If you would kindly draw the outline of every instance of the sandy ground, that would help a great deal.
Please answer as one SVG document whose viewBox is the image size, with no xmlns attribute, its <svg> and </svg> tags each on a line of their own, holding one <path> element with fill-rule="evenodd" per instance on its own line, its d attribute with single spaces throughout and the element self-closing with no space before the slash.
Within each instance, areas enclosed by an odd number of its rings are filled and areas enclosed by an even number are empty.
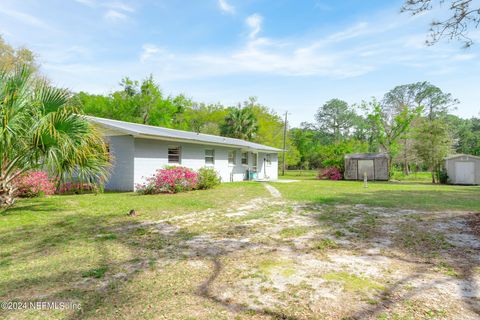
<svg viewBox="0 0 480 320">
<path fill-rule="evenodd" d="M 246 204 L 221 210 L 208 210 L 166 220 L 142 222 L 131 227 L 144 229 L 163 237 L 172 237 L 182 230 L 194 230 L 196 235 L 159 251 L 158 260 L 159 269 L 169 259 L 187 259 L 190 270 L 205 270 L 209 276 L 198 285 L 197 294 L 228 311 L 227 317 L 234 319 L 246 314 L 255 318 L 304 319 L 480 319 L 480 214 L 465 212 L 426 212 L 410 210 L 369 207 L 362 205 L 321 205 L 290 202 L 282 199 L 277 190 L 267 185 L 273 197 L 256 199 Z M 131 266 L 129 273 L 144 267 L 141 262 Z M 127 276 L 129 272 L 112 276 L 117 278 Z"/>
</svg>

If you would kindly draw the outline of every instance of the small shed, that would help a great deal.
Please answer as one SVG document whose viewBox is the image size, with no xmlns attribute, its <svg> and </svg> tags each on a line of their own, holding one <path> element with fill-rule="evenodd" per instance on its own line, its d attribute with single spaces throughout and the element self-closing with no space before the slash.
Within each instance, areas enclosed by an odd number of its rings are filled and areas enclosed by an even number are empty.
<svg viewBox="0 0 480 320">
<path fill-rule="evenodd" d="M 364 180 L 364 173 L 367 173 L 367 180 L 382 180 L 386 181 L 389 180 L 389 158 L 388 154 L 382 153 L 361 153 L 357 154 L 349 154 L 345 155 L 345 167 L 344 178 L 347 180 Z"/>
<path fill-rule="evenodd" d="M 445 166 L 447 171 L 449 183 L 455 184 L 468 185 L 476 185 L 480 184 L 480 157 L 471 155 L 458 154 L 447 157 L 445 161 Z"/>
</svg>

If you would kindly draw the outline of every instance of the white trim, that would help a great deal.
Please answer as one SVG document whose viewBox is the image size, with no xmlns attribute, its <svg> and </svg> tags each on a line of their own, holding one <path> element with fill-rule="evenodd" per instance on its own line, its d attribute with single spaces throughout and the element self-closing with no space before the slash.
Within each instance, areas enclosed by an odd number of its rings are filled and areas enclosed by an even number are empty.
<svg viewBox="0 0 480 320">
<path fill-rule="evenodd" d="M 248 168 L 249 164 L 249 151 L 244 151 L 242 150 L 240 155 L 241 157 L 240 156 L 240 161 L 243 166 L 247 166 Z M 246 163 L 243 163 L 243 158 L 244 160 L 243 155 L 246 154 Z"/>
<path fill-rule="evenodd" d="M 169 165 L 174 165 L 178 164 L 179 166 L 182 162 L 182 150 L 181 146 L 175 145 L 168 145 L 167 150 L 167 161 Z M 170 162 L 170 149 L 176 149 L 174 148 L 178 149 L 178 162 Z"/>
<path fill-rule="evenodd" d="M 228 166 L 231 167 L 235 167 L 237 162 L 237 150 L 228 150 L 227 153 L 227 158 Z M 230 153 L 233 153 L 233 162 L 230 162 Z"/>
<path fill-rule="evenodd" d="M 205 166 L 214 166 L 215 164 L 215 149 L 213 148 L 205 148 L 204 151 L 204 158 Z M 208 151 L 212 151 L 212 155 L 211 156 L 207 156 L 206 152 Z M 212 160 L 212 162 L 211 163 L 207 163 L 207 158 L 211 158 Z"/>
</svg>

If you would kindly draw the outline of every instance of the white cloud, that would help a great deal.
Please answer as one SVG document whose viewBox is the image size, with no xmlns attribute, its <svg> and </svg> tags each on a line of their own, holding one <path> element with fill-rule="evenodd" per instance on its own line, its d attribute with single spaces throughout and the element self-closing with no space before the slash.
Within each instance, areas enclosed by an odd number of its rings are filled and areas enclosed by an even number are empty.
<svg viewBox="0 0 480 320">
<path fill-rule="evenodd" d="M 142 52 L 140 56 L 140 62 L 155 61 L 159 61 L 167 59 L 174 59 L 175 55 L 171 53 L 167 50 L 161 47 L 151 44 L 144 44 L 142 47 Z"/>
<path fill-rule="evenodd" d="M 235 13 L 235 7 L 228 3 L 227 0 L 218 0 L 218 3 L 219 7 L 223 12 L 232 14 Z"/>
<path fill-rule="evenodd" d="M 131 12 L 129 13 L 135 12 L 135 9 L 132 7 L 124 3 L 120 2 L 109 2 L 104 4 L 105 7 L 126 12 Z"/>
<path fill-rule="evenodd" d="M 0 6 L 0 14 L 2 14 L 26 24 L 44 29 L 50 30 L 54 29 L 52 27 L 43 21 L 32 15 L 18 11 L 6 9 L 7 8 L 1 8 Z"/>
<path fill-rule="evenodd" d="M 127 14 L 135 12 L 135 8 L 123 2 L 119 1 L 110 1 L 98 2 L 95 0 L 75 0 L 79 3 L 92 8 L 101 8 L 106 10 L 104 14 L 104 18 L 109 21 L 114 22 L 119 22 L 127 19 L 128 18 Z"/>
<path fill-rule="evenodd" d="M 263 17 L 256 13 L 255 14 L 248 16 L 245 21 L 247 25 L 250 29 L 249 37 L 253 39 L 256 38 L 257 35 L 261 30 L 262 25 L 263 21 Z"/>
<path fill-rule="evenodd" d="M 105 18 L 106 19 L 112 22 L 117 22 L 128 19 L 127 18 L 127 16 L 125 14 L 115 10 L 111 9 L 107 11 L 104 16 Z"/>
<path fill-rule="evenodd" d="M 353 23 L 330 33 L 312 34 L 303 37 L 289 38 L 276 38 L 264 36 L 263 27 L 263 17 L 257 13 L 245 18 L 245 26 L 248 30 L 241 43 L 234 47 L 225 47 L 199 52 L 194 50 L 182 51 L 156 43 L 146 43 L 140 48 L 135 60 L 114 61 L 91 59 L 86 59 L 85 68 L 77 61 L 82 54 L 88 57 L 90 53 L 84 53 L 78 48 L 72 48 L 59 59 L 51 59 L 44 65 L 52 75 L 76 89 L 81 88 L 97 92 L 109 88 L 114 88 L 117 80 L 126 74 L 134 78 L 142 78 L 151 73 L 157 78 L 166 83 L 179 80 L 209 82 L 209 78 L 240 75 L 257 76 L 314 77 L 323 78 L 327 81 L 358 77 L 378 70 L 380 76 L 383 69 L 393 70 L 392 81 L 401 81 L 402 72 L 397 70 L 403 69 L 417 72 L 420 80 L 439 75 L 454 74 L 460 65 L 473 64 L 477 57 L 469 52 L 459 52 L 444 44 L 433 47 L 420 46 L 424 35 L 419 30 L 418 24 L 412 25 L 411 19 L 403 18 L 397 14 L 380 18 L 373 17 L 367 20 Z M 91 73 L 97 73 L 101 69 L 102 77 L 91 82 Z M 128 11 L 111 9 L 126 16 Z M 378 80 L 376 85 L 381 85 L 382 80 Z M 343 83 L 349 83 L 346 79 Z"/>
<path fill-rule="evenodd" d="M 360 22 L 351 27 L 347 28 L 347 29 L 333 34 L 328 37 L 328 40 L 335 41 L 342 41 L 358 37 L 366 34 L 370 32 L 371 31 L 368 27 L 368 23 L 364 22 Z"/>
<path fill-rule="evenodd" d="M 84 5 L 91 7 L 97 6 L 97 2 L 94 0 L 74 0 L 77 2 Z"/>
<path fill-rule="evenodd" d="M 410 26 L 412 19 L 403 19 L 395 15 L 376 20 L 359 22 L 346 27 L 342 30 L 320 36 L 310 36 L 306 38 L 276 39 L 258 36 L 262 32 L 263 16 L 254 13 L 244 20 L 249 29 L 248 34 L 240 47 L 213 52 L 193 53 L 173 53 L 164 48 L 151 45 L 144 45 L 139 59 L 149 72 L 153 71 L 165 80 L 192 79 L 240 74 L 255 74 L 293 76 L 316 76 L 341 79 L 360 76 L 382 68 L 395 66 L 400 68 L 423 69 L 426 75 L 429 71 L 455 72 L 458 63 L 475 59 L 475 54 L 460 54 L 456 51 L 440 44 L 434 48 L 420 45 L 423 35 L 412 32 L 418 30 L 418 26 Z"/>
<path fill-rule="evenodd" d="M 455 61 L 466 61 L 471 60 L 476 58 L 476 55 L 474 54 L 457 54 L 452 57 L 452 59 Z"/>
</svg>

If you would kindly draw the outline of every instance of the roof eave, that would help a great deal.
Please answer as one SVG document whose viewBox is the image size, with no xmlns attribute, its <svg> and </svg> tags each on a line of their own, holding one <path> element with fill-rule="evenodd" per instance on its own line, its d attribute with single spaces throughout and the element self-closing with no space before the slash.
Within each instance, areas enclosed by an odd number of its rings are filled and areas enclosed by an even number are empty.
<svg viewBox="0 0 480 320">
<path fill-rule="evenodd" d="M 90 121 L 91 123 L 102 128 L 116 132 L 121 132 L 127 135 L 133 136 L 136 138 L 140 138 L 160 140 L 177 142 L 181 142 L 199 144 L 216 146 L 233 147 L 245 150 L 252 151 L 256 151 L 276 153 L 283 152 L 284 150 L 266 146 L 257 148 L 249 146 L 246 146 L 239 144 L 225 142 L 225 143 L 210 142 L 197 139 L 181 138 L 174 138 L 162 135 L 154 134 L 147 134 L 123 128 L 123 127 L 107 124 L 104 122 L 93 117 L 88 116 L 84 116 L 86 120 Z"/>
<path fill-rule="evenodd" d="M 256 148 L 234 144 L 227 143 L 223 143 L 209 142 L 193 139 L 181 138 L 174 138 L 157 135 L 142 134 L 138 134 L 134 137 L 139 138 L 158 140 L 189 143 L 205 145 L 214 146 L 230 147 L 251 151 L 275 152 L 281 152 L 279 151 L 273 150 L 260 148 Z"/>
</svg>

